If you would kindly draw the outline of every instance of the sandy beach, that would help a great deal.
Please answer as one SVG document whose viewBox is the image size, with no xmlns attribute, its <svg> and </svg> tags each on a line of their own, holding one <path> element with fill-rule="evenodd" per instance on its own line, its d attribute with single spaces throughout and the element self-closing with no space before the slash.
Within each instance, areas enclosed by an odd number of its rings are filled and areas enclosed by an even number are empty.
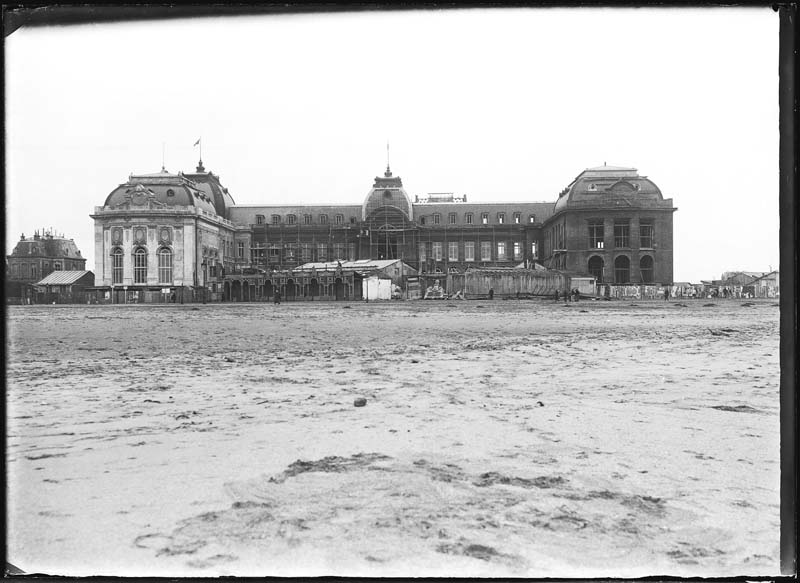
<svg viewBox="0 0 800 583">
<path fill-rule="evenodd" d="M 551 301 L 473 301 L 135 306 L 12 306 L 8 308 L 7 384 L 8 560 L 28 574 L 169 576 L 284 575 L 595 577 L 779 575 L 779 309 L 776 301 L 712 300 L 556 303 Z"/>
</svg>

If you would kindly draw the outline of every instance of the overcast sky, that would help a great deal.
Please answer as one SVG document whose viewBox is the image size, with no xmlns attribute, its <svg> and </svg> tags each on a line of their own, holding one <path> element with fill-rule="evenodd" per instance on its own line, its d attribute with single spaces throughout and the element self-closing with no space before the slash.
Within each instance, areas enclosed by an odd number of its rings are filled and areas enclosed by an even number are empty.
<svg viewBox="0 0 800 583">
<path fill-rule="evenodd" d="M 6 235 L 9 254 L 21 235 L 49 226 L 73 239 L 94 270 L 93 223 L 89 215 L 128 174 L 160 171 L 164 143 L 168 171 L 193 171 L 198 159 L 197 139 L 202 136 L 204 166 L 221 177 L 237 203 L 327 202 L 360 203 L 386 164 L 386 142 L 390 141 L 391 165 L 411 196 L 432 192 L 466 193 L 471 201 L 551 201 L 582 169 L 604 164 L 636 167 L 674 200 L 674 271 L 676 282 L 713 278 L 728 270 L 764 271 L 778 267 L 778 14 L 766 7 L 693 9 L 510 9 L 351 13 L 188 19 L 19 29 L 6 39 Z"/>
</svg>

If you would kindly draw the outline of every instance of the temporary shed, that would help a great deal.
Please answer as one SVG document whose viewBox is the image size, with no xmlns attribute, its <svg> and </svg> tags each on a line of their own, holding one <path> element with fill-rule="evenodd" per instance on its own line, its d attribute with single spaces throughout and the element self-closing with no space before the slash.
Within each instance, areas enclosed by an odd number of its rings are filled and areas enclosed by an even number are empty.
<svg viewBox="0 0 800 583">
<path fill-rule="evenodd" d="M 54 271 L 34 285 L 37 303 L 84 303 L 86 299 L 86 289 L 94 286 L 95 280 L 93 272 L 84 270 L 77 271 Z"/>
</svg>

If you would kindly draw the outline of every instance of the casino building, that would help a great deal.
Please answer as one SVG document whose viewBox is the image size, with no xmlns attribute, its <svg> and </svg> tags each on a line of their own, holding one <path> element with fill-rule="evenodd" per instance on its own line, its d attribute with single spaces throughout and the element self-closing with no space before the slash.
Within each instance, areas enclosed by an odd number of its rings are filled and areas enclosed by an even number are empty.
<svg viewBox="0 0 800 583">
<path fill-rule="evenodd" d="M 303 269 L 304 264 L 369 260 L 399 260 L 421 276 L 459 274 L 470 268 L 533 268 L 537 266 L 596 278 L 598 282 L 620 284 L 673 283 L 672 214 L 676 209 L 651 180 L 633 168 L 601 166 L 584 170 L 560 192 L 555 202 L 469 202 L 466 195 L 439 193 L 410 196 L 388 166 L 382 176 L 377 176 L 360 204 L 307 205 L 289 204 L 237 205 L 219 177 L 204 168 L 201 160 L 194 173 L 159 173 L 134 175 L 111 191 L 102 206 L 95 208 L 96 285 L 107 291 L 114 302 L 268 300 L 276 288 L 291 299 L 332 299 L 325 285 L 314 285 L 325 275 Z M 359 299 L 356 285 L 348 286 L 343 299 Z M 243 294 L 237 282 L 250 291 Z"/>
</svg>

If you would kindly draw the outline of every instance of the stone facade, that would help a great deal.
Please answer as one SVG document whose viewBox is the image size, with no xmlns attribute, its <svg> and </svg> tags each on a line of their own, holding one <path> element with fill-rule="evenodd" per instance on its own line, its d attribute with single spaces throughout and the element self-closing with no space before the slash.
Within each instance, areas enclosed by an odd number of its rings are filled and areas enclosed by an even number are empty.
<svg viewBox="0 0 800 583">
<path fill-rule="evenodd" d="M 76 246 L 73 239 L 66 239 L 63 235 L 57 236 L 51 231 L 36 232 L 32 237 L 27 237 L 23 234 L 11 254 L 7 256 L 7 281 L 29 284 L 36 283 L 54 271 L 79 271 L 85 269 L 86 260 Z"/>
</svg>

